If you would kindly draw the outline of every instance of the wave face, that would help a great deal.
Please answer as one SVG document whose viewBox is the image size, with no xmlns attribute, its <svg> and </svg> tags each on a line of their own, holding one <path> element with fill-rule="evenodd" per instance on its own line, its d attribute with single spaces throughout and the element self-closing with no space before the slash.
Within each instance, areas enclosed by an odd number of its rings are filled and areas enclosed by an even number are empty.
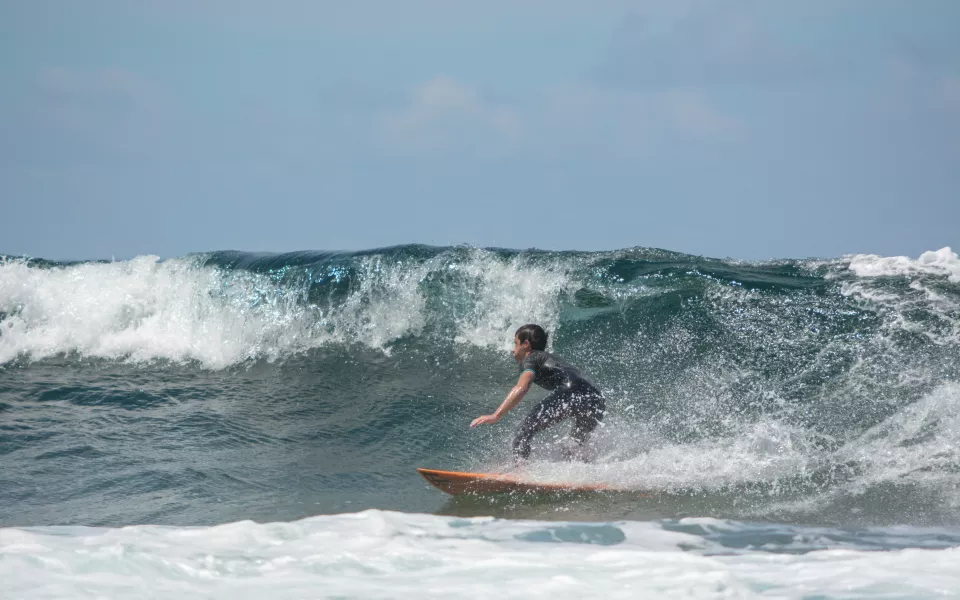
<svg viewBox="0 0 960 600">
<path fill-rule="evenodd" d="M 913 258 L 858 255 L 829 260 L 729 261 L 640 248 L 601 253 L 521 251 L 405 246 L 357 253 L 258 254 L 221 252 L 164 260 L 146 256 L 124 262 L 57 263 L 8 258 L 0 262 L 0 454 L 4 468 L 0 497 L 9 507 L 0 517 L 10 524 L 210 523 L 239 518 L 290 519 L 326 512 L 374 508 L 547 518 L 559 508 L 555 503 L 463 501 L 445 505 L 410 472 L 413 466 L 480 469 L 501 466 L 513 431 L 531 399 L 498 425 L 468 430 L 470 418 L 494 410 L 517 375 L 508 351 L 516 326 L 535 321 L 551 332 L 550 349 L 583 368 L 606 393 L 609 415 L 595 439 L 596 463 L 555 463 L 557 434 L 540 436 L 529 477 L 610 483 L 658 493 L 654 501 L 581 499 L 564 505 L 562 518 L 711 516 L 841 524 L 960 524 L 960 258 L 948 248 Z"/>
</svg>

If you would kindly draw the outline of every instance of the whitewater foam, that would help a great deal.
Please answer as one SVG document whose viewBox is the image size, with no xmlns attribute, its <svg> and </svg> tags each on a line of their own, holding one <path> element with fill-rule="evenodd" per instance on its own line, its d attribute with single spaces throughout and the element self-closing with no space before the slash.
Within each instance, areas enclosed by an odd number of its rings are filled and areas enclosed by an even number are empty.
<svg viewBox="0 0 960 600">
<path fill-rule="evenodd" d="M 777 482 L 804 477 L 814 470 L 824 456 L 814 448 L 809 432 L 768 418 L 752 423 L 745 423 L 729 435 L 680 444 L 664 439 L 654 426 L 638 427 L 623 422 L 601 431 L 594 442 L 598 449 L 597 461 L 590 463 L 536 461 L 529 464 L 521 471 L 524 476 L 536 481 L 605 484 L 615 488 L 660 493 L 714 492 L 745 485 L 764 484 L 772 487 L 768 494 L 777 495 Z M 558 443 L 566 431 L 545 434 Z"/>
<path fill-rule="evenodd" d="M 919 483 L 933 489 L 956 489 L 960 484 L 955 467 L 960 462 L 960 384 L 945 382 L 917 401 L 903 408 L 883 422 L 871 428 L 836 452 L 838 462 L 853 461 L 863 466 L 863 473 L 854 484 L 844 489 L 847 493 L 865 489 L 873 484 L 891 481 Z M 955 505 L 960 503 L 951 492 L 948 497 Z"/>
<path fill-rule="evenodd" d="M 955 345 L 960 343 L 960 317 L 955 296 L 942 286 L 942 277 L 953 283 L 960 282 L 960 257 L 948 247 L 937 251 L 924 252 L 917 261 L 904 257 L 882 257 L 874 255 L 856 255 L 850 258 L 849 269 L 862 279 L 842 282 L 841 294 L 869 307 L 883 317 L 887 332 L 907 331 L 924 336 L 937 345 Z M 875 279 L 894 276 L 907 279 L 907 290 L 896 290 L 885 287 Z"/>
<path fill-rule="evenodd" d="M 251 359 L 275 360 L 330 343 L 362 344 L 389 354 L 394 341 L 421 333 L 431 319 L 451 319 L 456 343 L 484 348 L 506 350 L 514 328 L 533 320 L 553 329 L 559 320 L 559 296 L 570 288 L 570 278 L 561 264 L 535 264 L 525 255 L 504 259 L 489 251 L 456 249 L 424 261 L 398 260 L 376 254 L 343 259 L 350 266 L 332 268 L 338 276 L 328 283 L 316 283 L 306 267 L 300 276 L 279 277 L 269 273 L 205 266 L 203 257 L 160 261 L 156 256 L 141 256 L 126 262 L 86 263 L 41 268 L 21 259 L 0 260 L 0 365 L 21 356 L 37 360 L 65 354 L 140 362 L 161 359 L 179 362 L 196 361 L 208 368 L 219 369 Z M 432 278 L 440 282 L 434 304 L 428 308 L 425 288 Z"/>
<path fill-rule="evenodd" d="M 960 591 L 957 548 L 926 549 L 910 548 L 881 552 L 850 549 L 850 542 L 831 543 L 820 529 L 807 535 L 794 529 L 757 537 L 758 546 L 749 545 L 749 529 L 710 519 L 689 519 L 670 524 L 647 522 L 581 523 L 466 519 L 375 511 L 315 517 L 296 522 L 260 524 L 245 522 L 198 528 L 142 526 L 113 529 L 54 527 L 0 530 L 0 576 L 7 596 L 26 599 L 57 597 L 246 598 L 281 597 L 362 598 L 587 598 L 684 597 L 709 598 L 787 597 L 940 597 Z"/>
<path fill-rule="evenodd" d="M 574 282 L 570 274 L 572 264 L 536 264 L 527 256 L 521 254 L 504 261 L 488 251 L 474 250 L 466 262 L 452 267 L 461 269 L 467 276 L 466 284 L 472 287 L 470 294 L 475 299 L 470 309 L 455 317 L 458 343 L 506 351 L 512 348 L 512 335 L 516 328 L 528 323 L 538 323 L 549 331 L 553 331 L 559 321 L 560 311 L 559 296 L 575 291 Z"/>
<path fill-rule="evenodd" d="M 960 282 L 960 256 L 949 247 L 945 247 L 935 251 L 927 251 L 921 254 L 918 259 L 913 259 L 903 256 L 887 257 L 871 254 L 858 254 L 849 256 L 849 269 L 861 277 L 903 276 L 912 276 L 920 274 L 946 275 L 951 282 L 956 283 Z"/>
<path fill-rule="evenodd" d="M 299 305 L 294 295 L 260 294 L 261 289 L 274 287 L 267 278 L 249 273 L 226 273 L 210 268 L 197 268 L 193 261 L 181 259 L 160 262 L 157 257 L 145 256 L 122 262 L 81 264 L 52 268 L 35 268 L 23 261 L 7 261 L 0 265 L 0 313 L 4 314 L 0 344 L 0 364 L 23 354 L 38 360 L 60 354 L 76 353 L 82 356 L 140 361 L 162 358 L 175 361 L 196 360 L 215 369 L 259 355 L 276 357 L 281 348 L 301 348 L 310 342 L 309 309 Z"/>
<path fill-rule="evenodd" d="M 943 514 L 954 514 L 960 507 L 954 491 L 960 487 L 956 466 L 960 461 L 960 384 L 945 382 L 915 402 L 906 405 L 881 422 L 849 440 L 826 440 L 822 434 L 770 416 L 741 424 L 722 436 L 678 443 L 663 437 L 656 423 L 632 423 L 620 417 L 613 419 L 592 441 L 599 453 L 594 463 L 532 461 L 517 473 L 535 481 L 610 485 L 615 489 L 637 491 L 665 498 L 703 497 L 713 511 L 735 510 L 739 514 L 765 518 L 775 514 L 818 519 L 854 519 L 870 504 L 878 502 L 866 518 L 888 522 L 943 523 Z M 541 442 L 561 446 L 566 430 L 548 432 Z M 895 501 L 870 499 L 877 494 L 893 493 Z M 888 492 L 893 485 L 900 492 Z"/>
</svg>

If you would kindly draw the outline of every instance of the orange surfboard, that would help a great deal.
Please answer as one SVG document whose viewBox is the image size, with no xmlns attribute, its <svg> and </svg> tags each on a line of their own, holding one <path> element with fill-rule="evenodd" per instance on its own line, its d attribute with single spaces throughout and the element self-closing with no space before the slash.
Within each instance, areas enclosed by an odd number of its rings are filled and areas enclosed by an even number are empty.
<svg viewBox="0 0 960 600">
<path fill-rule="evenodd" d="M 418 468 L 418 472 L 430 483 L 441 490 L 451 495 L 472 494 L 485 494 L 519 492 L 524 493 L 553 493 L 564 492 L 569 493 L 607 491 L 620 491 L 615 488 L 600 484 L 579 484 L 545 483 L 526 481 L 510 475 L 448 471 Z"/>
</svg>

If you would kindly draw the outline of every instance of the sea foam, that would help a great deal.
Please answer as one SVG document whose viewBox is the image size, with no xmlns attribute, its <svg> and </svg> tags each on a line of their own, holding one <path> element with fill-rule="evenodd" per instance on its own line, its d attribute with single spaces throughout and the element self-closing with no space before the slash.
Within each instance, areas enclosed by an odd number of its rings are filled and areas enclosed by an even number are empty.
<svg viewBox="0 0 960 600">
<path fill-rule="evenodd" d="M 581 523 L 469 519 L 374 511 L 317 517 L 289 523 L 256 524 L 248 521 L 209 527 L 188 528 L 141 526 L 110 529 L 51 527 L 0 530 L 0 575 L 6 596 L 26 599 L 61 597 L 227 598 L 300 597 L 331 598 L 616 598 L 661 597 L 726 598 L 818 596 L 824 598 L 942 597 L 960 591 L 959 550 L 955 547 L 924 548 L 932 534 L 917 530 L 918 546 L 879 552 L 860 549 L 855 536 L 838 532 L 787 528 L 775 535 L 757 534 L 758 547 L 743 543 L 752 529 L 712 519 L 689 519 L 671 523 L 643 522 Z M 895 538 L 910 537 L 908 533 L 890 531 Z"/>
</svg>

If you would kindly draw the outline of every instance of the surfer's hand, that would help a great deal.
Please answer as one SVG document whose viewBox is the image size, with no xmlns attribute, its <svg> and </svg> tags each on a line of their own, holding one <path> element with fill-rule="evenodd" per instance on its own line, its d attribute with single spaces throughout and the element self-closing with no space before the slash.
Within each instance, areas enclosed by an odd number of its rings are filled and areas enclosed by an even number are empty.
<svg viewBox="0 0 960 600">
<path fill-rule="evenodd" d="M 472 428 L 478 425 L 489 423 L 495 423 L 499 421 L 499 417 L 495 414 L 491 414 L 478 417 L 471 422 L 470 427 Z"/>
</svg>

